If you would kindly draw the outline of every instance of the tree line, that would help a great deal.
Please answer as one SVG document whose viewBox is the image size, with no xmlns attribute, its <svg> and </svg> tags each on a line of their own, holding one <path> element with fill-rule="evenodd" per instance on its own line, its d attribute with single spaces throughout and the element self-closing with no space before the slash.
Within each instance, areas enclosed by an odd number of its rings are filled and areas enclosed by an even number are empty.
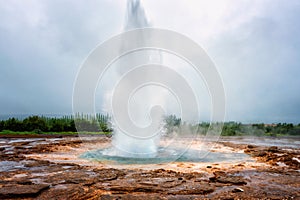
<svg viewBox="0 0 300 200">
<path fill-rule="evenodd" d="M 37 133 L 50 132 L 77 132 L 77 130 L 89 132 L 100 132 L 111 133 L 113 130 L 110 122 L 111 120 L 110 116 L 102 114 L 90 115 L 77 114 L 74 116 L 66 116 L 59 118 L 36 116 L 30 116 L 22 120 L 15 118 L 8 118 L 10 119 L 0 121 L 0 132 L 7 130 L 17 132 L 33 132 Z M 287 135 L 296 135 L 300 136 L 300 124 L 296 125 L 289 123 L 266 124 L 262 123 L 258 124 L 244 124 L 237 122 L 224 122 L 221 136 L 228 136 L 251 135 L 259 136 L 268 135 L 266 136 Z M 192 125 L 181 121 L 182 120 L 174 115 L 165 116 L 164 123 L 166 134 L 174 132 L 178 132 L 183 134 L 187 133 L 189 129 L 195 131 L 199 134 L 205 135 L 210 127 L 210 123 L 204 122 Z"/>
<path fill-rule="evenodd" d="M 253 124 L 243 124 L 239 122 L 224 122 L 221 135 L 224 136 L 240 136 L 244 135 L 261 136 L 267 136 L 290 135 L 295 135 L 300 136 L 300 124 L 296 125 L 289 123 L 263 124 L 265 123 Z M 167 130 L 167 134 L 176 131 L 180 132 L 180 130 L 183 130 L 183 134 L 187 129 L 197 132 L 199 134 L 205 135 L 210 127 L 210 123 L 204 122 L 198 124 L 192 125 L 182 122 L 180 118 L 178 118 L 174 115 L 166 116 L 165 122 L 165 126 Z"/>
<path fill-rule="evenodd" d="M 34 132 L 38 133 L 47 132 L 77 132 L 77 127 L 79 130 L 83 130 L 89 132 L 111 132 L 112 130 L 109 123 L 110 119 L 109 115 L 97 114 L 94 116 L 90 115 L 76 114 L 75 117 L 71 116 L 64 116 L 60 118 L 53 118 L 41 116 L 30 116 L 22 120 L 15 118 L 10 118 L 6 120 L 0 120 L 0 132 L 5 130 L 19 132 Z M 75 124 L 76 121 L 76 126 Z"/>
</svg>

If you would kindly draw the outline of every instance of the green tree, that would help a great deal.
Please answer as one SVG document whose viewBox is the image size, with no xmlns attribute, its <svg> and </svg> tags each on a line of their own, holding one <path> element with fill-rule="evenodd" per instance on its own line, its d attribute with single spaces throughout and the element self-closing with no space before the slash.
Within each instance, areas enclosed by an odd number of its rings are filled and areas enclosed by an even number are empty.
<svg viewBox="0 0 300 200">
<path fill-rule="evenodd" d="M 220 135 L 225 136 L 233 136 L 241 134 L 241 123 L 233 122 L 227 122 L 226 124 L 225 122 L 223 127 L 222 134 Z"/>
<path fill-rule="evenodd" d="M 164 120 L 165 124 L 165 127 L 167 131 L 167 134 L 172 132 L 178 129 L 181 124 L 181 119 L 176 117 L 175 115 L 168 115 L 170 116 L 166 116 Z"/>
<path fill-rule="evenodd" d="M 29 117 L 24 119 L 23 122 L 24 127 L 26 131 L 33 131 L 35 130 L 48 131 L 48 127 L 47 126 L 46 121 L 45 119 L 38 116 L 31 116 Z"/>
<path fill-rule="evenodd" d="M 4 122 L 4 130 L 19 131 L 23 131 L 23 126 L 22 122 L 15 118 L 10 118 Z"/>
<path fill-rule="evenodd" d="M 0 132 L 4 130 L 5 127 L 5 123 L 2 119 L 0 122 Z"/>
</svg>

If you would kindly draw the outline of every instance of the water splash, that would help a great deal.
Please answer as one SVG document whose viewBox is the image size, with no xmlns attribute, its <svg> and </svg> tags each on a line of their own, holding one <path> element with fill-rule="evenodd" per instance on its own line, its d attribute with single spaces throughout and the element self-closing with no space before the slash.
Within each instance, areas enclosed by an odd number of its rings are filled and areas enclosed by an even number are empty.
<svg viewBox="0 0 300 200">
<path fill-rule="evenodd" d="M 139 0 L 128 0 L 127 2 L 127 6 L 126 19 L 124 29 L 126 31 L 138 28 L 142 28 L 149 27 L 151 26 L 150 21 L 144 9 L 141 1 Z"/>
<path fill-rule="evenodd" d="M 111 122 L 114 126 L 114 132 L 112 144 L 115 147 L 104 152 L 108 156 L 132 157 L 137 158 L 152 158 L 156 156 L 158 149 L 157 145 L 160 138 L 159 134 L 155 136 L 141 139 L 141 135 L 151 136 L 152 133 L 143 130 L 132 135 L 125 133 L 117 126 L 115 122 Z M 139 0 L 127 0 L 127 7 L 126 18 L 124 26 L 124 31 L 129 31 L 134 29 L 150 27 L 150 21 L 146 14 L 141 1 Z M 139 124 L 143 124 L 143 117 L 141 117 L 141 112 L 143 116 L 143 114 L 147 112 L 147 104 L 152 100 L 149 100 L 153 95 L 153 91 L 147 91 L 142 94 L 148 98 L 148 102 L 143 104 L 134 103 L 134 109 L 132 109 L 133 115 L 140 116 L 133 120 Z M 131 60 L 127 63 L 124 63 L 124 65 L 131 63 L 137 63 L 141 62 L 150 61 L 153 54 L 149 53 L 140 54 L 138 58 L 130 58 L 135 60 Z M 128 90 L 134 82 L 130 79 L 122 86 L 124 91 Z M 160 101 L 158 103 L 162 106 L 163 98 L 164 97 L 160 97 Z M 159 54 L 157 62 L 161 62 L 160 61 L 161 56 Z M 125 40 L 123 45 L 127 45 Z M 122 76 L 121 71 L 118 75 Z M 153 122 L 150 118 L 150 123 L 154 123 Z M 121 66 L 121 68 L 125 68 L 125 66 Z M 156 119 L 160 117 L 157 115 Z M 146 127 L 147 125 L 143 126 Z"/>
</svg>

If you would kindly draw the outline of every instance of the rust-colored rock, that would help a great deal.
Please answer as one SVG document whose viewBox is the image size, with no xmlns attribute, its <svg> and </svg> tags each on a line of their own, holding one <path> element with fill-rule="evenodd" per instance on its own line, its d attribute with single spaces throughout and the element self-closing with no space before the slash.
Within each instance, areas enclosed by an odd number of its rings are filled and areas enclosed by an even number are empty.
<svg viewBox="0 0 300 200">
<path fill-rule="evenodd" d="M 79 148 L 82 143 L 78 138 L 59 138 L 61 139 L 48 141 L 47 139 L 40 140 L 34 144 L 27 141 L 22 141 L 11 143 L 9 139 L 4 139 L 0 146 L 4 150 L 0 152 L 0 170 L 0 199 L 21 199 L 25 198 L 32 199 L 86 199 L 202 199 L 283 199 L 295 199 L 300 196 L 300 167 L 299 163 L 300 149 L 289 150 L 279 147 L 267 147 L 251 145 L 240 145 L 227 142 L 222 145 L 241 150 L 252 156 L 253 162 L 260 165 L 249 168 L 249 162 L 242 162 L 233 164 L 227 167 L 221 163 L 205 163 L 202 168 L 194 164 L 185 163 L 173 164 L 179 168 L 170 168 L 170 170 L 159 165 L 162 169 L 151 170 L 131 169 L 119 169 L 101 167 L 108 165 L 90 166 L 79 165 L 68 160 L 61 162 L 56 162 L 39 157 L 30 157 L 34 154 L 41 155 L 56 155 L 68 150 Z M 110 142 L 108 138 L 103 137 L 100 142 Z"/>
<path fill-rule="evenodd" d="M 214 172 L 214 174 L 215 176 L 210 178 L 210 181 L 213 182 L 217 182 L 226 184 L 239 185 L 246 185 L 247 183 L 243 177 L 241 176 L 231 175 L 221 171 L 218 171 Z"/>
<path fill-rule="evenodd" d="M 7 185 L 3 187 L 0 188 L 0 196 L 1 198 L 18 197 L 34 197 L 38 195 L 43 190 L 47 189 L 49 186 L 48 184 L 32 185 L 26 185 L 14 184 L 12 185 Z"/>
</svg>

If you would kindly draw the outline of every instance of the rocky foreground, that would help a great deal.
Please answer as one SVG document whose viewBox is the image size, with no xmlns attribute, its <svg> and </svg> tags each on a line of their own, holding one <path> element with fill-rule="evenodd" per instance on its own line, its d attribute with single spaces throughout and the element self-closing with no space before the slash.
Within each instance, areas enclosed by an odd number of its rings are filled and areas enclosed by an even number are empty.
<svg viewBox="0 0 300 200">
<path fill-rule="evenodd" d="M 242 150 L 253 158 L 254 162 L 243 162 L 230 164 L 214 163 L 202 165 L 195 163 L 174 163 L 169 166 L 178 166 L 173 168 L 163 165 L 159 165 L 154 169 L 110 168 L 102 164 L 90 165 L 75 162 L 62 157 L 63 163 L 51 158 L 51 155 L 57 155 L 61 152 L 73 151 L 82 147 L 82 140 L 76 137 L 54 138 L 43 137 L 39 138 L 26 138 L 16 139 L 1 137 L 0 141 L 0 199 L 144 199 L 263 199 L 300 199 L 300 148 L 292 148 L 270 147 L 236 144 L 228 142 L 218 142 L 222 147 L 237 150 Z M 106 144 L 111 139 L 103 137 L 97 140 Z M 96 141 L 84 141 L 91 144 Z M 46 157 L 31 155 L 47 155 Z"/>
</svg>

